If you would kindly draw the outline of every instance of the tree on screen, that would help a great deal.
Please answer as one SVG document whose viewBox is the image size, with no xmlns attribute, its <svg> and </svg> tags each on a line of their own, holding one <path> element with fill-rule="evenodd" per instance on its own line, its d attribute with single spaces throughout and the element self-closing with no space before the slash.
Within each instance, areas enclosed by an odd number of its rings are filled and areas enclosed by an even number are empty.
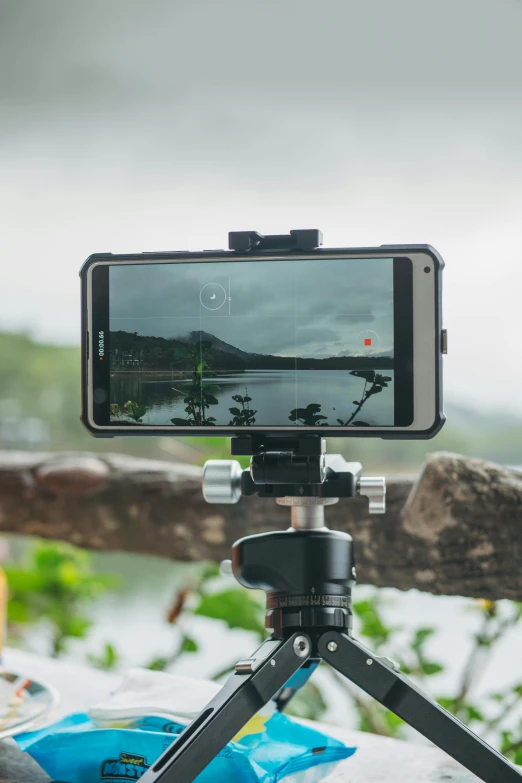
<svg viewBox="0 0 522 783">
<path fill-rule="evenodd" d="M 216 394 L 220 389 L 216 384 L 208 383 L 207 379 L 215 376 L 208 367 L 206 359 L 212 347 L 212 343 L 208 341 L 202 341 L 194 345 L 186 344 L 176 346 L 175 353 L 175 358 L 189 361 L 191 368 L 191 382 L 188 389 L 173 389 L 184 395 L 186 418 L 175 417 L 171 419 L 172 423 L 178 426 L 215 426 L 216 418 L 207 415 L 207 411 L 211 406 L 219 404 Z"/>
<path fill-rule="evenodd" d="M 251 410 L 249 403 L 253 400 L 248 394 L 248 390 L 245 386 L 245 395 L 243 396 L 238 394 L 232 396 L 232 399 L 239 404 L 241 408 L 235 406 L 228 409 L 233 416 L 233 418 L 228 424 L 232 426 L 250 426 L 255 424 L 255 416 L 258 410 Z"/>
<path fill-rule="evenodd" d="M 374 370 L 354 370 L 349 373 L 356 377 L 360 377 L 365 381 L 360 400 L 354 400 L 353 403 L 356 407 L 348 419 L 344 421 L 338 417 L 337 421 L 340 426 L 370 426 L 367 422 L 355 419 L 366 402 L 374 395 L 382 392 L 383 388 L 387 388 L 392 379 L 390 376 L 385 376 L 375 372 Z M 317 403 L 310 403 L 304 408 L 296 408 L 291 411 L 289 418 L 292 422 L 298 422 L 305 426 L 329 426 L 326 416 L 321 414 L 321 404 Z"/>
<path fill-rule="evenodd" d="M 321 405 L 317 403 L 311 403 L 305 408 L 296 408 L 291 411 L 289 418 L 292 422 L 298 422 L 306 426 L 315 426 L 322 425 L 327 426 L 327 417 L 320 414 Z"/>
<path fill-rule="evenodd" d="M 357 407 L 349 418 L 344 422 L 340 419 L 336 419 L 340 426 L 348 426 L 353 423 L 353 426 L 369 426 L 364 422 L 354 420 L 363 406 L 371 396 L 382 392 L 383 389 L 388 387 L 388 385 L 393 379 L 389 376 L 385 376 L 375 372 L 374 370 L 352 370 L 349 374 L 356 377 L 363 378 L 365 382 L 362 394 L 360 400 L 354 400 L 353 403 Z"/>
</svg>

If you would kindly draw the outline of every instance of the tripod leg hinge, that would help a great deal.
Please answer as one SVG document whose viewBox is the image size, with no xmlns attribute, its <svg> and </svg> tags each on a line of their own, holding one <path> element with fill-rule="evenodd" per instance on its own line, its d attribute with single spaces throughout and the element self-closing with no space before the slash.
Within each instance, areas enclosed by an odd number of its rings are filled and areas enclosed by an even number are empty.
<svg viewBox="0 0 522 783">
<path fill-rule="evenodd" d="M 280 642 L 272 640 L 267 640 L 251 658 L 245 659 L 238 662 L 235 667 L 236 674 L 250 674 L 256 671 L 270 656 L 279 645 L 280 647 Z M 293 641 L 292 648 L 297 657 L 304 660 L 310 656 L 311 646 L 309 638 L 303 634 L 296 635 Z M 274 657 L 270 662 L 272 666 L 278 665 Z"/>
</svg>

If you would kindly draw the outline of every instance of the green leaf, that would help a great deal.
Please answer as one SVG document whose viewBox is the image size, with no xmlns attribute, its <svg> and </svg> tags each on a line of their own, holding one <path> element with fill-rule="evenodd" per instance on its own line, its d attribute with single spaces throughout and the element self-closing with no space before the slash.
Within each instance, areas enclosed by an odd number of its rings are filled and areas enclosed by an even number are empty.
<svg viewBox="0 0 522 783">
<path fill-rule="evenodd" d="M 374 599 L 355 602 L 353 606 L 354 612 L 361 622 L 361 634 L 372 640 L 376 646 L 380 646 L 388 641 L 392 631 L 396 630 L 386 626 L 378 610 L 377 601 Z"/>
<path fill-rule="evenodd" d="M 68 622 L 64 624 L 67 637 L 68 636 L 81 639 L 85 637 L 89 629 L 92 627 L 92 621 L 86 618 L 79 616 L 68 617 Z"/>
<path fill-rule="evenodd" d="M 165 671 L 168 664 L 168 659 L 165 657 L 158 656 L 151 661 L 145 668 L 155 671 Z"/>
<path fill-rule="evenodd" d="M 100 655 L 92 654 L 88 655 L 88 660 L 90 664 L 97 668 L 107 671 L 111 671 L 118 667 L 120 656 L 113 645 L 109 643 L 106 643 Z"/>
<path fill-rule="evenodd" d="M 350 370 L 350 375 L 362 378 L 369 382 L 373 382 L 375 378 L 375 371 L 371 370 Z"/>
<path fill-rule="evenodd" d="M 465 708 L 464 708 L 468 723 L 472 721 L 485 722 L 485 716 L 479 709 L 472 705 L 465 705 Z"/>
<path fill-rule="evenodd" d="M 252 597 L 250 591 L 233 588 L 219 592 L 202 595 L 198 606 L 193 614 L 204 616 L 223 621 L 231 628 L 242 628 L 256 633 L 263 639 L 265 635 L 264 618 L 264 609 L 258 601 Z"/>
<path fill-rule="evenodd" d="M 85 638 L 93 622 L 85 613 L 85 608 L 107 589 L 115 584 L 115 578 L 106 576 L 95 576 L 90 573 L 90 557 L 88 553 L 68 545 L 49 543 L 37 543 L 30 551 L 30 559 L 25 567 L 6 568 L 10 594 L 9 619 L 13 624 L 47 623 L 50 627 L 53 646 L 50 652 L 54 655 L 59 655 L 66 650 L 68 638 Z"/>
<path fill-rule="evenodd" d="M 199 646 L 196 641 L 192 638 L 187 636 L 183 636 L 182 641 L 179 649 L 183 652 L 190 653 L 198 652 Z"/>
<path fill-rule="evenodd" d="M 420 628 L 415 631 L 413 640 L 411 644 L 412 649 L 416 651 L 420 651 L 423 646 L 428 639 L 435 633 L 435 629 L 430 627 L 426 627 L 424 628 Z"/>
<path fill-rule="evenodd" d="M 34 612 L 32 612 L 27 602 L 22 600 L 10 599 L 8 605 L 8 616 L 10 624 L 27 624 L 36 619 Z"/>
<path fill-rule="evenodd" d="M 423 673 L 427 676 L 432 676 L 444 671 L 444 666 L 434 662 L 420 661 L 420 666 Z"/>
</svg>

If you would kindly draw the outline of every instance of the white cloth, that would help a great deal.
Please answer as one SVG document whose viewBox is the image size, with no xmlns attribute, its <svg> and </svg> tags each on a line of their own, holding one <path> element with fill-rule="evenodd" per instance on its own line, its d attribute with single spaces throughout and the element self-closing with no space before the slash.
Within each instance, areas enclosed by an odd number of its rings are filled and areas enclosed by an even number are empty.
<svg viewBox="0 0 522 783">
<path fill-rule="evenodd" d="M 186 725 L 196 717 L 204 707 L 219 691 L 221 686 L 211 681 L 200 680 L 154 671 L 136 668 L 128 671 L 119 686 L 109 698 L 95 705 L 88 710 L 89 718 L 99 726 L 121 725 L 144 716 L 161 716 Z"/>
</svg>

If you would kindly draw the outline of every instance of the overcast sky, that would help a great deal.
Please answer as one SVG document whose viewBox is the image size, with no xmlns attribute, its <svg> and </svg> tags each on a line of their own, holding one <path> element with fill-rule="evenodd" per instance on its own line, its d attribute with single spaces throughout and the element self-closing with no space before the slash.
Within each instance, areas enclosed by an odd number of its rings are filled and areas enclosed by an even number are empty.
<svg viewBox="0 0 522 783">
<path fill-rule="evenodd" d="M 47 0 L 0 0 L 0 191 L 2 282 L 0 293 L 0 328 L 26 329 L 42 339 L 68 344 L 79 340 L 79 265 L 89 253 L 225 247 L 227 231 L 253 228 L 269 233 L 304 227 L 322 228 L 326 245 L 374 245 L 398 242 L 430 242 L 446 259 L 444 306 L 450 352 L 445 361 L 447 396 L 458 402 L 522 413 L 521 303 L 522 279 L 522 0 L 324 0 L 236 0 L 176 2 L 169 0 Z"/>
<path fill-rule="evenodd" d="M 365 355 L 393 352 L 393 263 L 391 259 L 360 260 L 325 259 L 318 262 L 297 259 L 290 261 L 202 264 L 140 265 L 110 268 L 110 307 L 111 329 L 169 338 L 184 338 L 194 331 L 202 330 L 244 351 L 278 355 L 323 358 L 345 353 Z M 372 340 L 370 348 L 363 347 L 366 336 Z"/>
</svg>

